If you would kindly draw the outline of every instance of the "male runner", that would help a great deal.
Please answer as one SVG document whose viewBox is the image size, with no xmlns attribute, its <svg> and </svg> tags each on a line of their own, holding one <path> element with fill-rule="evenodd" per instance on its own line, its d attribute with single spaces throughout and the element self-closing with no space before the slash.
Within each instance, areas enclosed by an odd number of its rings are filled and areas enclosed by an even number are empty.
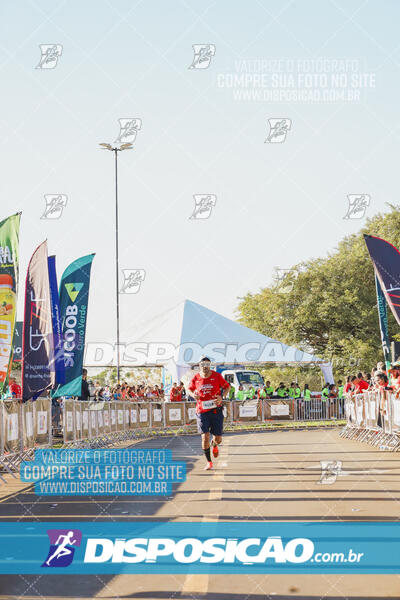
<svg viewBox="0 0 400 600">
<path fill-rule="evenodd" d="M 198 430 L 202 437 L 202 447 L 207 460 L 207 464 L 204 470 L 209 470 L 213 468 L 213 464 L 211 459 L 210 440 L 210 431 L 213 436 L 212 443 L 213 458 L 217 458 L 219 453 L 218 446 L 222 442 L 223 422 L 223 401 L 226 397 L 230 387 L 229 383 L 218 372 L 211 370 L 211 360 L 207 357 L 202 357 L 199 364 L 200 370 L 192 379 L 188 388 L 196 399 L 196 413 Z"/>
</svg>

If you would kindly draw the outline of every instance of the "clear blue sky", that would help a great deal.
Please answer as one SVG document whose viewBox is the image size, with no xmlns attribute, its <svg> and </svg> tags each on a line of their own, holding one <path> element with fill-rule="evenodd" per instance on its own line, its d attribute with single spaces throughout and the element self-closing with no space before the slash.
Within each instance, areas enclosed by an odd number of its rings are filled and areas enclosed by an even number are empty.
<svg viewBox="0 0 400 600">
<path fill-rule="evenodd" d="M 2 165 L 1 188 L 1 218 L 22 209 L 21 238 L 21 284 L 30 255 L 41 240 L 48 238 L 49 251 L 56 254 L 59 276 L 72 259 L 96 251 L 90 297 L 88 342 L 113 340 L 115 317 L 113 156 L 97 148 L 100 141 L 113 142 L 118 135 L 118 118 L 135 117 L 143 121 L 133 149 L 120 155 L 120 269 L 145 268 L 146 278 L 139 293 L 121 296 L 121 341 L 133 341 L 136 328 L 187 297 L 229 317 L 234 316 L 239 297 L 271 282 L 275 267 L 287 268 L 299 261 L 329 253 L 345 234 L 359 230 L 364 221 L 342 219 L 347 209 L 347 194 L 366 193 L 371 196 L 367 217 L 385 209 L 385 202 L 397 202 L 398 192 L 400 44 L 398 34 L 400 6 L 396 1 L 310 0 L 305 2 L 260 0 L 216 1 L 45 1 L 1 2 L 0 70 L 2 93 L 0 120 Z M 327 60 L 323 73 L 328 75 L 334 60 L 354 61 L 356 74 L 370 74 L 358 101 L 323 102 L 245 98 L 221 84 L 234 74 L 250 73 L 257 61 L 281 60 L 281 75 L 289 75 L 291 65 L 322 58 Z M 216 193 L 217 203 L 209 220 L 191 220 L 193 194 Z M 67 193 L 68 203 L 60 220 L 43 220 L 44 194 Z M 283 144 L 266 143 L 268 118 L 290 118 L 293 124 Z M 189 69 L 193 56 L 192 44 L 213 43 L 217 49 L 208 69 Z M 62 44 L 62 54 L 55 69 L 36 69 L 40 56 L 39 44 Z M 271 78 L 271 62 L 263 73 Z M 254 79 L 246 90 L 255 90 Z"/>
</svg>

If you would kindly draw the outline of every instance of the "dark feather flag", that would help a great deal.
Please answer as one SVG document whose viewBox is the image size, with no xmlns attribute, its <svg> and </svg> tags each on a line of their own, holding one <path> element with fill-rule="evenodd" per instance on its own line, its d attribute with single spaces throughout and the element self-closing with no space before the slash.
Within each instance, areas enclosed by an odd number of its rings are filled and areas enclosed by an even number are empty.
<svg viewBox="0 0 400 600">
<path fill-rule="evenodd" d="M 378 277 L 375 272 L 375 279 L 377 299 L 377 303 L 382 346 L 386 368 L 388 369 L 390 365 L 390 349 L 388 329 L 387 309 L 385 297 L 382 290 Z"/>
<path fill-rule="evenodd" d="M 400 253 L 398 249 L 388 242 L 380 238 L 369 235 L 363 235 L 378 279 L 383 293 L 390 308 L 398 324 L 400 325 Z"/>
<path fill-rule="evenodd" d="M 55 373 L 52 367 L 53 357 L 53 335 L 50 287 L 49 283 L 47 242 L 45 240 L 36 250 L 32 256 L 28 268 L 26 280 L 24 321 L 23 330 L 22 371 L 22 394 L 23 400 L 39 397 L 40 393 L 54 385 L 55 381 Z"/>
</svg>

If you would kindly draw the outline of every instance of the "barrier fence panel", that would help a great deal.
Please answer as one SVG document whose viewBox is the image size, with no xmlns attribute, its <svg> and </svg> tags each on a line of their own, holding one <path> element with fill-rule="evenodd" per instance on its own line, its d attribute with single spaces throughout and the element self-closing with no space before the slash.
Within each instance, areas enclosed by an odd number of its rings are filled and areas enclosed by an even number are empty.
<svg viewBox="0 0 400 600">
<path fill-rule="evenodd" d="M 74 430 L 75 432 L 74 423 L 74 400 L 69 399 L 64 401 L 63 420 L 64 442 L 70 442 L 74 441 Z"/>
<path fill-rule="evenodd" d="M 150 403 L 151 415 L 151 425 L 153 429 L 161 428 L 164 427 L 165 420 L 164 411 L 164 404 L 160 403 Z"/>
<path fill-rule="evenodd" d="M 103 412 L 104 402 L 98 402 L 98 407 L 96 411 L 97 417 L 97 431 L 99 436 L 103 436 L 104 434 L 104 425 Z"/>
<path fill-rule="evenodd" d="M 391 394 L 392 410 L 392 429 L 393 433 L 400 433 L 400 398 L 395 398 L 395 396 Z"/>
<path fill-rule="evenodd" d="M 131 430 L 136 428 L 138 420 L 138 409 L 137 404 L 131 404 L 129 409 L 130 413 L 130 424 L 129 426 Z"/>
<path fill-rule="evenodd" d="M 51 400 L 47 398 L 38 398 L 35 402 L 29 401 L 23 404 L 17 399 L 10 399 L 1 401 L 0 406 L 0 480 L 5 481 L 1 473 L 7 472 L 13 475 L 17 471 L 19 464 L 22 460 L 29 460 L 33 455 L 33 451 L 36 446 L 42 446 L 47 447 L 52 445 L 51 416 Z"/>
<path fill-rule="evenodd" d="M 323 399 L 320 397 L 312 397 L 308 399 L 301 397 L 303 398 L 293 399 L 293 409 L 294 419 L 299 421 L 306 420 L 324 420 L 345 419 L 345 407 L 344 398 L 329 398 Z"/>
<path fill-rule="evenodd" d="M 87 439 L 89 436 L 89 411 L 87 406 L 87 402 L 83 402 L 81 403 L 82 425 L 82 439 Z"/>
<path fill-rule="evenodd" d="M 82 422 L 82 402 L 78 401 L 74 402 L 74 412 L 75 434 L 75 441 L 80 441 L 83 439 Z"/>
<path fill-rule="evenodd" d="M 20 405 L 22 410 L 24 423 L 23 430 L 23 442 L 24 448 L 33 448 L 35 440 L 34 438 L 33 419 L 33 409 L 32 402 L 27 402 L 22 405 Z M 1 449 L 0 452 L 1 455 Z"/>
<path fill-rule="evenodd" d="M 185 402 L 185 424 L 188 425 L 196 425 L 197 421 L 196 416 L 196 402 L 192 402 L 188 401 L 189 402 Z"/>
<path fill-rule="evenodd" d="M 382 450 L 396 450 L 400 449 L 400 399 L 389 390 L 376 391 L 372 390 L 352 397 L 347 397 L 345 401 L 345 412 L 347 420 L 347 424 L 340 436 L 350 439 L 366 442 L 374 446 L 378 446 Z"/>
<path fill-rule="evenodd" d="M 110 408 L 110 403 L 104 403 L 103 414 L 104 432 L 107 433 L 111 433 L 111 425 L 110 412 L 111 406 Z"/>
<path fill-rule="evenodd" d="M 34 416 L 34 425 L 35 445 L 50 445 L 51 441 L 51 400 L 47 398 L 39 398 L 33 402 Z"/>
<path fill-rule="evenodd" d="M 20 448 L 19 439 L 19 428 L 20 416 L 17 403 L 12 400 L 10 401 L 4 401 L 3 405 L 5 414 L 4 425 L 5 432 L 4 439 L 4 448 L 5 452 L 12 453 L 18 452 Z"/>
<path fill-rule="evenodd" d="M 262 401 L 258 400 L 248 400 L 243 402 L 239 401 L 235 401 L 233 408 L 233 421 L 247 422 L 262 421 Z"/>
<path fill-rule="evenodd" d="M 294 416 L 294 400 L 264 400 L 264 420 L 293 420 Z"/>
<path fill-rule="evenodd" d="M 164 406 L 165 410 L 165 424 L 170 427 L 183 426 L 185 423 L 185 409 L 184 402 L 166 402 Z"/>
<path fill-rule="evenodd" d="M 116 402 L 116 406 L 117 424 L 117 431 L 123 431 L 124 427 L 124 406 L 123 402 Z"/>
<path fill-rule="evenodd" d="M 138 421 L 137 426 L 140 428 L 145 429 L 149 427 L 150 425 L 150 408 L 149 404 L 145 403 L 138 403 Z"/>
</svg>

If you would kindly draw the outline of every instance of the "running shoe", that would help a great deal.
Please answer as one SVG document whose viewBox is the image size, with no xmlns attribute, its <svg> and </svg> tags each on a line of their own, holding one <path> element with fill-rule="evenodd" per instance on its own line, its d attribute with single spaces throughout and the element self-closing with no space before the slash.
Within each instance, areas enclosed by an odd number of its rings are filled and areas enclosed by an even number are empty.
<svg viewBox="0 0 400 600">
<path fill-rule="evenodd" d="M 207 462 L 207 464 L 204 468 L 204 470 L 209 470 L 213 469 L 213 464 L 210 460 L 210 462 Z"/>
<path fill-rule="evenodd" d="M 217 458 L 219 454 L 218 444 L 217 446 L 217 444 L 213 444 L 212 453 L 214 458 Z"/>
</svg>

